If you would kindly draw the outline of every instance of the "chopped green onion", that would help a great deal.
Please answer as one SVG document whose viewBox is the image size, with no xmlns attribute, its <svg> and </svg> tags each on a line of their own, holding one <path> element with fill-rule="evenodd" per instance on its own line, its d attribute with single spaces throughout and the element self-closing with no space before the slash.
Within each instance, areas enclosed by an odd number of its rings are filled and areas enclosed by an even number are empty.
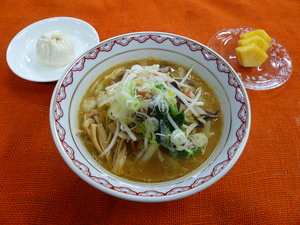
<svg viewBox="0 0 300 225">
<path fill-rule="evenodd" d="M 129 102 L 129 108 L 134 111 L 138 111 L 141 107 L 141 103 L 139 99 L 137 98 L 135 98 L 135 99 Z"/>
<path fill-rule="evenodd" d="M 163 84 L 159 84 L 154 86 L 156 87 L 156 88 L 160 90 L 164 89 L 163 88 Z"/>
<path fill-rule="evenodd" d="M 129 100 L 132 100 L 132 96 L 129 94 L 131 93 L 129 93 L 124 90 L 122 90 L 117 96 L 117 100 L 120 104 L 121 105 L 124 107 L 128 106 L 127 105 L 127 101 Z"/>
<path fill-rule="evenodd" d="M 152 127 L 148 121 L 143 121 L 142 124 L 142 130 L 143 136 L 147 138 L 149 141 L 150 142 L 155 142 L 156 138 L 156 136 L 152 128 Z"/>
<path fill-rule="evenodd" d="M 134 95 L 136 86 L 137 86 L 137 81 L 135 80 L 131 80 L 130 82 L 129 91 L 130 89 L 130 94 Z"/>
<path fill-rule="evenodd" d="M 175 116 L 179 114 L 179 112 L 176 105 L 170 105 L 169 108 L 170 111 L 173 116 Z"/>
<path fill-rule="evenodd" d="M 176 95 L 172 89 L 168 89 L 164 94 L 164 98 L 167 103 L 171 105 L 175 105 L 177 102 Z"/>
</svg>

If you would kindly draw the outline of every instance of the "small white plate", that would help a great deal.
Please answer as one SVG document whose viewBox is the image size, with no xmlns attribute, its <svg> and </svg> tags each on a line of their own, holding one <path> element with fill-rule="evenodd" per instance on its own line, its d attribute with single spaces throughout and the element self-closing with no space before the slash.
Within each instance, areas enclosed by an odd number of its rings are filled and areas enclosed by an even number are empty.
<svg viewBox="0 0 300 225">
<path fill-rule="evenodd" d="M 69 36 L 74 42 L 76 49 L 76 54 L 75 59 L 93 46 L 99 43 L 99 36 L 95 29 L 89 24 L 84 21 L 75 18 L 67 17 L 55 17 L 39 21 L 28 26 L 21 31 L 13 38 L 8 47 L 6 56 L 8 65 L 15 74 L 24 79 L 37 82 L 50 82 L 57 81 L 62 76 L 64 71 L 69 65 L 59 68 L 47 67 L 42 65 L 37 62 L 36 49 L 36 44 L 39 37 L 44 33 L 54 31 L 63 33 Z"/>
</svg>

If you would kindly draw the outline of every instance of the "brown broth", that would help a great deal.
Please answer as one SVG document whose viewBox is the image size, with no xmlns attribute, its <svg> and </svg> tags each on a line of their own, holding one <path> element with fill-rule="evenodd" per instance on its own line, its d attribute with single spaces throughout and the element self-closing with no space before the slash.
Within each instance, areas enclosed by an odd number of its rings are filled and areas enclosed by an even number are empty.
<svg viewBox="0 0 300 225">
<path fill-rule="evenodd" d="M 168 155 L 168 150 L 163 149 L 163 147 L 160 148 L 165 160 L 161 162 L 157 154 L 154 154 L 151 159 L 145 163 L 141 163 L 135 160 L 136 154 L 130 150 L 130 144 L 128 144 L 128 155 L 121 174 L 119 176 L 129 180 L 140 182 L 164 182 L 176 179 L 186 175 L 197 169 L 210 157 L 219 141 L 223 129 L 223 121 L 222 110 L 218 115 L 217 119 L 212 120 L 210 132 L 211 132 L 208 143 L 203 154 L 200 152 L 190 158 L 175 158 Z M 191 81 L 198 86 L 202 88 L 203 92 L 202 98 L 205 103 L 203 108 L 212 112 L 221 109 L 221 105 L 217 97 L 212 88 L 208 85 L 198 76 L 192 73 Z M 105 73 L 101 74 L 91 86 L 91 87 L 102 80 L 106 75 L 111 73 L 115 69 L 121 66 L 125 66 L 128 68 L 135 64 L 145 65 L 162 64 L 168 63 L 173 68 L 177 68 L 179 65 L 153 58 L 149 58 L 151 59 L 128 62 L 117 66 L 106 71 Z M 87 136 L 88 135 L 82 135 L 82 139 L 87 149 L 100 166 L 104 167 L 106 170 L 111 171 L 111 165 L 108 164 L 106 160 L 98 158 L 99 154 Z M 94 96 L 92 92 L 87 91 L 83 99 Z M 81 124 L 83 112 L 79 111 L 79 123 Z M 185 72 L 189 70 L 185 68 Z"/>
</svg>

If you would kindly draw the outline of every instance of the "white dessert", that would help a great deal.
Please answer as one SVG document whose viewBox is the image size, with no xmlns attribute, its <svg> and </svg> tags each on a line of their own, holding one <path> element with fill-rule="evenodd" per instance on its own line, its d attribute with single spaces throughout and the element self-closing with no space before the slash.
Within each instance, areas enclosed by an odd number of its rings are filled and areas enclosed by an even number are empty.
<svg viewBox="0 0 300 225">
<path fill-rule="evenodd" d="M 75 56 L 75 46 L 71 38 L 67 35 L 62 33 L 56 32 L 48 32 L 44 34 L 38 39 L 36 46 L 36 50 L 38 61 L 41 64 L 51 67 L 61 67 L 71 62 L 72 60 Z"/>
</svg>

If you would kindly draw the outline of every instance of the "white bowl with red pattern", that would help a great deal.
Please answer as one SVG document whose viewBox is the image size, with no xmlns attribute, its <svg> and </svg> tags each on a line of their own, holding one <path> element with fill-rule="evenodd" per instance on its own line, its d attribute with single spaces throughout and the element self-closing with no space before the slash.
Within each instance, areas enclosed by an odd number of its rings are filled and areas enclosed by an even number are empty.
<svg viewBox="0 0 300 225">
<path fill-rule="evenodd" d="M 225 60 L 215 52 L 201 43 L 185 37 L 173 34 L 157 32 L 138 32 L 117 36 L 103 41 L 79 57 L 65 72 L 56 85 L 52 98 L 50 108 L 50 126 L 55 143 L 62 157 L 72 170 L 85 181 L 99 190 L 116 197 L 134 201 L 147 202 L 161 202 L 174 200 L 186 197 L 199 192 L 213 184 L 226 174 L 236 162 L 244 149 L 249 135 L 251 120 L 251 114 L 249 101 L 246 90 L 237 74 Z M 208 160 L 195 171 L 186 176 L 173 181 L 158 183 L 142 183 L 124 180 L 106 171 L 94 161 L 85 148 L 80 138 L 76 135 L 77 129 L 77 114 L 80 100 L 90 84 L 103 72 L 112 67 L 125 61 L 146 58 L 152 56 L 178 63 L 187 67 L 195 64 L 194 70 L 197 74 L 201 74 L 201 78 L 213 87 L 220 100 L 224 117 L 224 123 L 222 135 L 216 149 Z"/>
</svg>

